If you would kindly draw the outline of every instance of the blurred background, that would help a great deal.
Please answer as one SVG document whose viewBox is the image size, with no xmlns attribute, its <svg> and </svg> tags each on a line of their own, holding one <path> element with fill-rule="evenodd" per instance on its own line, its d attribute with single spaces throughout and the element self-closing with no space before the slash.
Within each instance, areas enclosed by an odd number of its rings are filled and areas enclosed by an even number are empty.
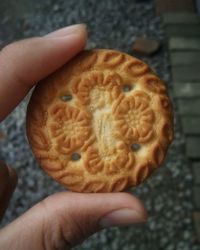
<svg viewBox="0 0 200 250">
<path fill-rule="evenodd" d="M 187 0 L 179 0 L 175 1 L 165 0 L 69 0 L 0 0 L 0 46 L 2 47 L 8 43 L 20 39 L 33 36 L 41 36 L 51 31 L 64 26 L 77 23 L 87 23 L 89 35 L 87 48 L 108 48 L 120 50 L 135 56 L 143 60 L 165 81 L 174 106 L 175 115 L 174 119 L 175 133 L 174 140 L 170 148 L 165 162 L 162 167 L 158 170 L 142 185 L 132 190 L 133 194 L 137 195 L 145 204 L 149 214 L 149 221 L 143 225 L 136 225 L 123 228 L 115 228 L 104 230 L 100 233 L 94 235 L 81 246 L 76 247 L 77 250 L 89 249 L 110 250 L 155 250 L 159 249 L 170 250 L 199 250 L 200 232 L 200 186 L 200 155 L 199 151 L 200 145 L 200 49 L 200 22 L 198 17 L 199 1 Z M 33 158 L 26 140 L 25 129 L 25 115 L 28 96 L 0 125 L 0 157 L 15 168 L 19 177 L 18 185 L 1 226 L 10 222 L 34 204 L 50 194 L 62 190 L 60 186 L 50 179 L 38 166 Z"/>
</svg>

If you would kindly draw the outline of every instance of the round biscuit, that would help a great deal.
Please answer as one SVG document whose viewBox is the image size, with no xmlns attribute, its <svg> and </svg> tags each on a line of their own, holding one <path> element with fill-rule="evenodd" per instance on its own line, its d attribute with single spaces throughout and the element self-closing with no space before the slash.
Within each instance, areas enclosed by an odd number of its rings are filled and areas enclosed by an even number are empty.
<svg viewBox="0 0 200 250">
<path fill-rule="evenodd" d="M 173 118 L 172 107 L 164 84 L 145 63 L 127 54 L 112 50 L 98 49 L 82 52 L 60 69 L 40 82 L 36 87 L 30 100 L 27 111 L 27 136 L 34 155 L 41 166 L 52 178 L 70 190 L 80 192 L 118 192 L 141 183 L 159 166 L 163 163 L 168 147 L 173 138 Z"/>
</svg>

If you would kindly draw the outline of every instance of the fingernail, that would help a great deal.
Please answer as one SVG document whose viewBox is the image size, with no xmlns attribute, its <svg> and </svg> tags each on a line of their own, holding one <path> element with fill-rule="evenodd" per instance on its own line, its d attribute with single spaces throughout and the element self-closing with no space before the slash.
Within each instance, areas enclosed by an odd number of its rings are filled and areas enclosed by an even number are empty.
<svg viewBox="0 0 200 250">
<path fill-rule="evenodd" d="M 102 228 L 107 228 L 117 226 L 125 226 L 137 223 L 141 223 L 146 221 L 146 220 L 143 215 L 136 211 L 131 209 L 125 208 L 126 209 L 122 209 L 114 211 L 106 215 L 101 219 L 99 223 Z"/>
<path fill-rule="evenodd" d="M 86 28 L 87 28 L 86 24 L 76 24 L 74 25 L 68 26 L 57 30 L 47 34 L 47 35 L 43 36 L 46 37 L 51 38 L 67 36 L 67 35 L 76 34 L 78 32 L 86 32 Z"/>
</svg>

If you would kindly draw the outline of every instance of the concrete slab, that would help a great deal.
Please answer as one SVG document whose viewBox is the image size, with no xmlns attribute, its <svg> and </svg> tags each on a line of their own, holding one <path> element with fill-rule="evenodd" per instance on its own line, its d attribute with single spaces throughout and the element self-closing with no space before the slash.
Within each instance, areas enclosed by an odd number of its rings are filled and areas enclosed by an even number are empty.
<svg viewBox="0 0 200 250">
<path fill-rule="evenodd" d="M 193 0 L 155 0 L 156 12 L 158 14 L 160 14 L 168 12 L 193 12 L 195 11 L 194 2 Z"/>
<path fill-rule="evenodd" d="M 173 88 L 175 97 L 178 98 L 189 98 L 200 97 L 200 81 L 199 83 L 183 82 L 175 82 L 177 83 L 173 83 Z"/>
<path fill-rule="evenodd" d="M 191 65 L 177 66 L 173 66 L 172 69 L 172 77 L 173 81 L 174 81 L 181 82 L 179 81 L 186 82 L 192 82 L 192 81 L 196 82 L 200 82 L 200 66 L 196 64 L 189 64 Z"/>
<path fill-rule="evenodd" d="M 169 40 L 169 47 L 171 51 L 173 50 L 178 51 L 182 50 L 183 51 L 187 50 L 188 51 L 195 51 L 200 50 L 200 38 L 186 38 L 180 37 L 174 36 L 176 37 L 171 37 Z"/>
<path fill-rule="evenodd" d="M 182 116 L 181 119 L 183 129 L 184 133 L 184 134 L 189 135 L 200 135 L 200 116 Z"/>
<path fill-rule="evenodd" d="M 200 51 L 172 51 L 170 54 L 171 64 L 174 66 L 188 65 L 195 64 L 199 64 L 199 68 L 200 66 Z"/>
<path fill-rule="evenodd" d="M 164 13 L 162 17 L 164 25 L 165 24 L 187 24 L 185 23 L 195 24 L 200 22 L 200 19 L 196 14 L 192 13 L 184 12 L 176 13 L 178 12 L 174 13 L 176 12 L 172 13 Z"/>
<path fill-rule="evenodd" d="M 192 159 L 200 159 L 200 137 L 192 136 L 190 136 L 186 138 L 186 153 L 187 157 L 191 158 Z M 199 190 L 198 193 L 199 191 L 198 201 L 197 201 L 199 206 L 198 206 L 200 209 L 200 188 Z"/>
</svg>

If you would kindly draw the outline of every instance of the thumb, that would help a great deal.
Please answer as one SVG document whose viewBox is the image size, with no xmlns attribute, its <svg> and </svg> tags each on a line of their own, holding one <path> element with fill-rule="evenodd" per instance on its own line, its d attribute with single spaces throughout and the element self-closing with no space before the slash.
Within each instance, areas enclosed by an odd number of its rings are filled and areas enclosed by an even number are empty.
<svg viewBox="0 0 200 250">
<path fill-rule="evenodd" d="M 137 223 L 144 222 L 147 216 L 144 207 L 138 199 L 127 193 L 114 193 L 84 194 L 68 192 L 58 193 L 47 198 L 38 204 L 22 216 L 2 230 L 0 235 L 1 237 L 0 250 L 2 245 L 3 249 L 32 249 L 45 250 L 66 249 L 79 244 L 92 234 L 106 227 L 118 226 L 122 226 Z M 9 245 L 9 242 L 16 242 L 14 246 Z"/>
</svg>

